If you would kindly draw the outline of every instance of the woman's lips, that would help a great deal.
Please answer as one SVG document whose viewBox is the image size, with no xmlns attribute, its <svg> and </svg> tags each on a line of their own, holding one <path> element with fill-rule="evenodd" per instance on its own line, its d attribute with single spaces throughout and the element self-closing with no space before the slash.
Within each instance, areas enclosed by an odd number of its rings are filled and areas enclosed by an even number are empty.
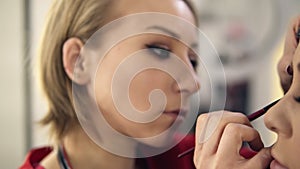
<svg viewBox="0 0 300 169">
<path fill-rule="evenodd" d="M 288 168 L 279 163 L 275 158 L 271 163 L 270 165 L 270 169 L 288 169 Z"/>
<path fill-rule="evenodd" d="M 176 117 L 174 118 L 180 117 L 184 118 L 186 115 L 187 111 L 183 110 L 173 110 L 171 111 L 165 111 L 164 114 L 170 115 Z"/>
</svg>

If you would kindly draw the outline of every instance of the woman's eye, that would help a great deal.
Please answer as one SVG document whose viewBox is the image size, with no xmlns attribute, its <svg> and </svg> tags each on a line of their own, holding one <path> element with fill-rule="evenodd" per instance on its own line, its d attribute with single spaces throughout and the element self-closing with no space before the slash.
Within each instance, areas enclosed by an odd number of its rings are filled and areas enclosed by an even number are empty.
<svg viewBox="0 0 300 169">
<path fill-rule="evenodd" d="M 300 103 L 300 96 L 294 96 L 294 100 L 299 103 Z"/>
<path fill-rule="evenodd" d="M 198 61 L 193 59 L 190 59 L 190 61 L 195 71 L 197 69 L 198 65 Z"/>
<path fill-rule="evenodd" d="M 150 52 L 151 52 L 162 59 L 165 59 L 170 57 L 171 50 L 165 47 L 164 47 L 157 45 L 146 45 L 146 46 Z"/>
<path fill-rule="evenodd" d="M 194 70 L 196 70 L 198 66 L 198 64 L 197 55 L 193 52 L 189 54 L 191 65 L 193 66 Z"/>
</svg>

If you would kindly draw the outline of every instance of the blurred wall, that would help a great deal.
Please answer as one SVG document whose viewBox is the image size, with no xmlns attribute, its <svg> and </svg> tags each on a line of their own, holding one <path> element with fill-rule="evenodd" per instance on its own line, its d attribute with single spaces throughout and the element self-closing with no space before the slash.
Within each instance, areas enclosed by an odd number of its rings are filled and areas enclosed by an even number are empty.
<svg viewBox="0 0 300 169">
<path fill-rule="evenodd" d="M 31 121 L 32 141 L 32 146 L 41 146 L 49 143 L 48 139 L 48 135 L 47 128 L 42 127 L 38 125 L 38 121 L 43 117 L 47 110 L 45 101 L 42 96 L 37 82 L 38 78 L 35 70 L 36 66 L 36 60 L 38 53 L 39 44 L 41 39 L 41 35 L 44 27 L 46 15 L 52 1 L 53 0 L 31 0 L 30 6 L 30 10 L 31 30 L 30 28 L 31 36 L 31 46 L 30 50 L 31 60 L 31 83 L 31 88 L 32 88 L 31 92 L 32 98 L 31 105 L 32 113 L 31 111 L 32 117 Z"/>
<path fill-rule="evenodd" d="M 0 76 L 1 80 L 0 87 L 0 131 L 1 135 L 0 144 L 0 169 L 13 169 L 18 167 L 23 159 L 26 150 L 25 145 L 26 140 L 25 135 L 25 121 L 24 92 L 25 88 L 23 87 L 24 83 L 23 43 L 24 38 L 23 23 L 24 12 L 23 7 L 23 0 L 0 0 L 0 16 L 1 20 L 0 33 L 1 40 L 0 41 L 1 56 L 0 67 Z"/>
</svg>

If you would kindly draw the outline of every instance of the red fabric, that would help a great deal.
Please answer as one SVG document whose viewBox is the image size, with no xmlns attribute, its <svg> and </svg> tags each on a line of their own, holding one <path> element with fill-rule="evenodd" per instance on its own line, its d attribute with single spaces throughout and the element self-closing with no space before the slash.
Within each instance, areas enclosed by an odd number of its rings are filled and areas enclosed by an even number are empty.
<svg viewBox="0 0 300 169">
<path fill-rule="evenodd" d="M 195 169 L 193 162 L 193 153 L 191 153 L 181 158 L 177 158 L 177 155 L 181 153 L 194 146 L 194 140 L 195 140 L 194 136 L 188 136 L 185 138 L 176 146 L 163 154 L 148 158 L 142 159 L 138 159 L 138 162 L 145 165 L 147 169 Z M 41 147 L 43 148 L 39 148 L 31 150 L 26 157 L 25 161 L 21 167 L 18 169 L 46 169 L 38 164 L 41 162 L 50 152 L 52 152 L 53 148 L 49 147 Z"/>
<path fill-rule="evenodd" d="M 160 155 L 152 157 L 146 159 L 148 164 L 149 169 L 195 169 L 195 167 L 193 161 L 193 152 L 190 153 L 180 158 L 177 157 L 178 155 L 187 150 L 195 146 L 195 137 L 190 135 L 190 136 L 184 138 L 178 145 L 166 152 Z"/>
<path fill-rule="evenodd" d="M 20 168 L 21 169 L 43 169 L 45 168 L 39 165 L 39 164 L 51 151 L 52 153 L 53 148 L 49 147 L 44 147 L 40 148 L 32 149 L 27 155 L 23 164 Z"/>
<path fill-rule="evenodd" d="M 248 147 L 245 147 L 241 149 L 240 152 L 240 153 L 244 158 L 249 159 L 256 155 L 258 153 L 254 151 Z"/>
</svg>

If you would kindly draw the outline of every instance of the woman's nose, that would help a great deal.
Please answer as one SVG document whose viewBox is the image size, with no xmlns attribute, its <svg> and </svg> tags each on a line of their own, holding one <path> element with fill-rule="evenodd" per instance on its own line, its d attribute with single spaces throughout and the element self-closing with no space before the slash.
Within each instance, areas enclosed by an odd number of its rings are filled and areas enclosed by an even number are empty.
<svg viewBox="0 0 300 169">
<path fill-rule="evenodd" d="M 173 69 L 175 74 L 176 74 L 174 86 L 175 92 L 180 92 L 181 94 L 190 95 L 195 93 L 200 90 L 200 83 L 199 76 L 195 70 L 195 69 L 194 65 L 192 65 L 190 56 L 189 55 L 190 48 L 184 45 L 179 45 L 181 46 L 178 46 L 176 51 L 174 51 L 177 55 L 179 60 L 180 60 L 177 66 Z"/>
<path fill-rule="evenodd" d="M 196 93 L 200 88 L 200 81 L 198 76 L 194 70 L 187 70 L 189 71 L 181 72 L 180 74 L 176 80 L 175 79 L 174 87 L 175 91 L 180 93 L 183 94 L 190 95 Z"/>
<path fill-rule="evenodd" d="M 180 91 L 181 93 L 194 94 L 196 92 L 200 89 L 200 82 L 197 76 L 195 75 L 191 75 L 190 77 L 188 76 L 184 76 L 181 83 L 181 87 Z"/>
<path fill-rule="evenodd" d="M 284 98 L 282 98 L 278 103 L 271 108 L 269 110 L 265 115 L 264 118 L 264 122 L 266 126 L 266 127 L 275 132 L 279 135 L 283 135 L 286 137 L 290 137 L 292 133 L 291 122 L 289 116 L 291 109 L 290 101 L 288 101 Z"/>
</svg>

